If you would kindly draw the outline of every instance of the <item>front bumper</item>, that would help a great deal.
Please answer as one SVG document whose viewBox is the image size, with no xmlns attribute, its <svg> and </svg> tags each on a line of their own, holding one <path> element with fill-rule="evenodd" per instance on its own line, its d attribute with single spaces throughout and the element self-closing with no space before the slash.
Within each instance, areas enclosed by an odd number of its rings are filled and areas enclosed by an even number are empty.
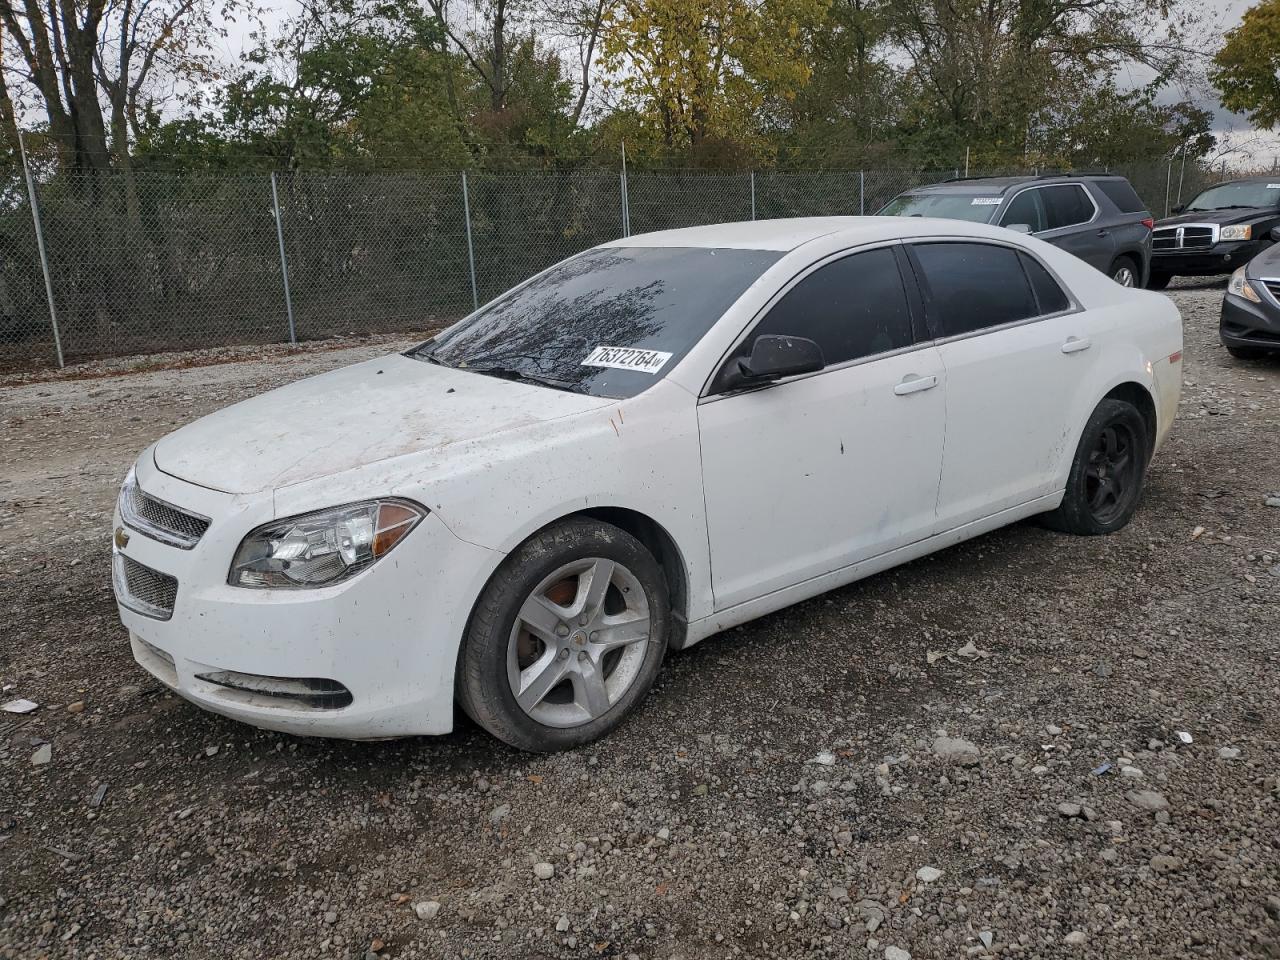
<svg viewBox="0 0 1280 960">
<path fill-rule="evenodd" d="M 207 533 L 192 550 L 181 550 L 129 529 L 125 545 L 116 544 L 115 552 L 178 581 L 170 619 L 158 620 L 117 603 L 137 662 L 182 697 L 209 711 L 263 728 L 296 734 L 361 739 L 450 732 L 453 724 L 453 683 L 456 658 L 472 602 L 500 558 L 495 552 L 457 539 L 433 513 L 383 560 L 341 585 L 313 590 L 256 590 L 230 586 L 226 580 L 231 559 L 242 535 L 270 517 L 271 497 L 257 504 L 182 482 L 157 471 L 146 455 L 138 466 L 138 483 L 146 493 L 213 518 Z M 278 695 L 319 679 L 347 690 L 350 697 L 333 698 Z"/>
<path fill-rule="evenodd" d="M 1280 351 L 1280 305 L 1268 301 L 1270 293 L 1261 293 L 1264 302 L 1257 304 L 1233 295 L 1225 295 L 1221 311 L 1220 324 L 1220 338 L 1224 344 L 1235 346 L 1250 347 Z M 1254 280 L 1253 284 L 1262 287 L 1261 282 Z"/>
<path fill-rule="evenodd" d="M 1218 242 L 1213 247 L 1192 251 L 1165 251 L 1153 250 L 1151 258 L 1150 271 L 1178 276 L 1207 276 L 1230 273 L 1253 258 L 1259 250 L 1255 241 Z"/>
</svg>

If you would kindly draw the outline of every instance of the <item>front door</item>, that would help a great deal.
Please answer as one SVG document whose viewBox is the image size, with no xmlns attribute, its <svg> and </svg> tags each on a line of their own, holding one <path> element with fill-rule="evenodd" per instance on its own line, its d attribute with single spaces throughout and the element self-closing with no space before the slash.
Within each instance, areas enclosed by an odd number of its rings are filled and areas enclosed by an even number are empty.
<svg viewBox="0 0 1280 960">
<path fill-rule="evenodd" d="M 715 608 L 728 608 L 930 535 L 934 522 L 943 444 L 946 384 L 939 353 L 932 345 L 917 345 L 911 310 L 893 246 L 830 259 L 798 280 L 771 306 L 728 359 L 727 367 L 749 353 L 756 335 L 783 334 L 813 339 L 824 349 L 825 369 L 745 391 L 725 389 L 717 376 L 698 406 Z"/>
</svg>

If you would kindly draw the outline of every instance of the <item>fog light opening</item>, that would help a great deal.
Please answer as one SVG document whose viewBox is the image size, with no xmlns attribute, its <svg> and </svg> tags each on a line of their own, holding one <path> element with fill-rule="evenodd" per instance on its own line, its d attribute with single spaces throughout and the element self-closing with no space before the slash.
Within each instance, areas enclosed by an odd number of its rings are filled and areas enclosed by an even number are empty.
<svg viewBox="0 0 1280 960">
<path fill-rule="evenodd" d="M 339 709 L 350 705 L 353 700 L 352 694 L 344 685 L 335 680 L 324 678 L 282 678 L 248 674 L 231 671 L 214 671 L 196 675 L 197 679 L 232 691 L 273 698 L 316 709 Z"/>
</svg>

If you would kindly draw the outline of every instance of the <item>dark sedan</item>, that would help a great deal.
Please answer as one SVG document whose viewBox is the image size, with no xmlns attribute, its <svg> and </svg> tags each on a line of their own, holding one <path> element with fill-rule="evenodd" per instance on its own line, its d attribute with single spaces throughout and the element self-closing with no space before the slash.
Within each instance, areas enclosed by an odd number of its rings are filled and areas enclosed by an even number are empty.
<svg viewBox="0 0 1280 960">
<path fill-rule="evenodd" d="M 1175 276 L 1212 276 L 1230 273 L 1252 259 L 1273 242 L 1269 232 L 1280 223 L 1280 174 L 1269 177 L 1245 179 L 1222 183 L 1206 189 L 1183 207 L 1174 208 L 1177 215 L 1158 221 L 1153 232 L 1152 259 L 1148 288 L 1163 290 Z"/>
<path fill-rule="evenodd" d="M 1231 278 L 1223 304 L 1220 325 L 1220 337 L 1224 345 L 1233 356 L 1243 359 L 1256 359 L 1272 353 L 1280 356 L 1280 245 L 1268 249 L 1234 272 Z"/>
</svg>

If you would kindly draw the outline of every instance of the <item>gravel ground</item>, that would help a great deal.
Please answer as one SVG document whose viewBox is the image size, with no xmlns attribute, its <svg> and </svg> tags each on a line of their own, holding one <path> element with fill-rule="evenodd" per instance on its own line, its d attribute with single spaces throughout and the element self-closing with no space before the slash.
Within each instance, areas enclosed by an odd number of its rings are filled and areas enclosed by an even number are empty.
<svg viewBox="0 0 1280 960">
<path fill-rule="evenodd" d="M 0 714 L 0 957 L 647 958 L 1280 957 L 1280 511 L 1264 504 L 1280 487 L 1280 363 L 1234 362 L 1215 340 L 1220 285 L 1173 290 L 1187 320 L 1186 384 L 1180 422 L 1155 465 L 1136 521 L 1112 538 L 1071 538 L 1024 523 L 781 612 L 673 656 L 639 714 L 606 741 L 562 756 L 521 756 L 463 722 L 448 738 L 355 744 L 274 736 L 201 712 L 171 696 L 133 663 L 108 590 L 109 514 L 117 486 L 138 449 L 178 425 L 257 390 L 382 352 L 386 343 L 192 368 L 13 384 L 0 390 L 1 701 L 24 696 L 41 704 L 31 715 Z"/>
</svg>

